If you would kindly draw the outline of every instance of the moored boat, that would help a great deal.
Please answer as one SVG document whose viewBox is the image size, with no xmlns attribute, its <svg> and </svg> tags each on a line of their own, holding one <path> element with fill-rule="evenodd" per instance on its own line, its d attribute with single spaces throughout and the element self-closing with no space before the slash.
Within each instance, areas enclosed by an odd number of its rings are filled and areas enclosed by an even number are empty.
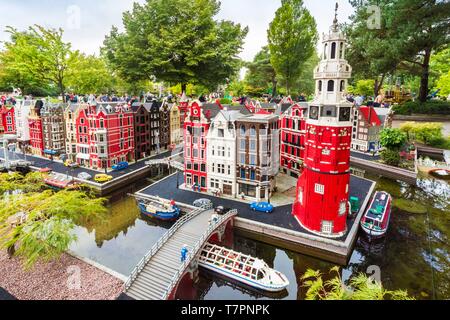
<svg viewBox="0 0 450 320">
<path fill-rule="evenodd" d="M 213 271 L 251 287 L 257 289 L 270 292 L 278 292 L 284 290 L 289 284 L 287 277 L 283 274 L 270 268 L 264 261 L 232 250 L 208 243 L 204 247 L 201 252 L 199 259 L 199 266 L 209 270 Z"/>
<path fill-rule="evenodd" d="M 66 189 L 72 187 L 74 187 L 76 184 L 72 177 L 67 177 L 66 175 L 58 174 L 52 174 L 50 175 L 44 179 L 44 182 L 49 186 L 56 189 Z"/>
<path fill-rule="evenodd" d="M 174 201 L 169 201 L 162 199 L 158 201 L 148 200 L 139 200 L 138 205 L 141 213 L 147 216 L 161 220 L 167 221 L 176 220 L 180 215 L 181 211 L 176 205 Z"/>
<path fill-rule="evenodd" d="M 435 169 L 429 171 L 429 174 L 436 178 L 443 180 L 450 180 L 450 170 L 446 169 Z"/>
<path fill-rule="evenodd" d="M 391 195 L 385 192 L 378 191 L 374 196 L 370 205 L 365 214 L 361 220 L 361 226 L 365 233 L 371 237 L 376 238 L 383 237 L 386 233 L 389 226 L 392 204 L 392 199 Z"/>
</svg>

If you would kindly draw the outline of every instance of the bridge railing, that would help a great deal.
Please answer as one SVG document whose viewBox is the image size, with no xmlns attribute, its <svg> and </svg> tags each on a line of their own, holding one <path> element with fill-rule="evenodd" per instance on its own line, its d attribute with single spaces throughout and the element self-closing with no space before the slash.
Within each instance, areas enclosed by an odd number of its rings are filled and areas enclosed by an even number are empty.
<svg viewBox="0 0 450 320">
<path fill-rule="evenodd" d="M 173 277 L 168 288 L 166 290 L 161 300 L 167 300 L 170 294 L 180 280 L 181 277 L 189 265 L 195 258 L 198 253 L 202 247 L 214 231 L 218 228 L 225 222 L 231 218 L 237 215 L 238 213 L 236 209 L 230 211 L 225 215 L 220 217 L 214 224 L 210 224 L 208 228 L 204 233 L 193 249 L 192 249 L 187 258 Z"/>
<path fill-rule="evenodd" d="M 146 161 L 145 163 L 147 166 L 158 165 L 166 165 L 174 168 L 181 171 L 184 171 L 184 166 L 181 162 L 174 160 L 171 158 L 166 158 L 162 159 L 158 159 Z"/>
<path fill-rule="evenodd" d="M 177 221 L 158 241 L 152 248 L 141 260 L 132 272 L 125 285 L 125 289 L 128 290 L 132 284 L 139 274 L 150 260 L 163 246 L 180 228 L 182 226 L 188 221 L 192 219 L 204 211 L 212 209 L 212 205 L 208 205 L 193 211 L 185 215 L 179 219 Z"/>
</svg>

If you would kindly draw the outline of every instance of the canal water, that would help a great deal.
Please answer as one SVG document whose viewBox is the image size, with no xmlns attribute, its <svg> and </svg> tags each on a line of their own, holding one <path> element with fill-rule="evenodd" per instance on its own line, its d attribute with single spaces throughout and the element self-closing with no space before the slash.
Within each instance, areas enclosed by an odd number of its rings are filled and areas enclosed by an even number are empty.
<svg viewBox="0 0 450 320">
<path fill-rule="evenodd" d="M 341 276 L 345 281 L 360 272 L 377 275 L 387 289 L 404 289 L 418 299 L 450 299 L 450 247 L 448 239 L 450 235 L 450 188 L 447 183 L 429 178 L 421 179 L 417 188 L 397 181 L 366 175 L 367 178 L 377 181 L 377 189 L 388 191 L 396 199 L 388 234 L 385 239 L 374 243 L 368 242 L 363 235 L 360 236 L 348 265 L 341 269 Z M 127 276 L 158 239 L 170 228 L 171 224 L 158 222 L 141 216 L 133 198 L 126 195 L 116 195 L 111 201 L 109 219 L 96 225 L 80 226 L 77 230 L 78 242 L 70 248 L 78 254 L 91 259 L 115 271 Z M 234 249 L 263 259 L 272 267 L 282 272 L 289 278 L 290 284 L 286 292 L 275 296 L 267 296 L 239 286 L 214 274 L 201 271 L 199 281 L 195 286 L 195 298 L 210 300 L 287 299 L 304 299 L 306 290 L 302 285 L 300 278 L 307 269 L 321 270 L 326 280 L 333 264 L 317 259 L 250 239 L 240 232 L 234 232 Z M 151 183 L 144 181 L 133 188 L 136 190 Z"/>
</svg>

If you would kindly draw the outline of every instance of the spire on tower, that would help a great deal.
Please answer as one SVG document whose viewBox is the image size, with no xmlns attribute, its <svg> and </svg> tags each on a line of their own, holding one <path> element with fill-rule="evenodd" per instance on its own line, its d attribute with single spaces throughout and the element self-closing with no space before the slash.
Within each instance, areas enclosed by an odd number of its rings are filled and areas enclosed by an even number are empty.
<svg viewBox="0 0 450 320">
<path fill-rule="evenodd" d="M 338 28 L 338 11 L 339 7 L 338 2 L 336 2 L 335 11 L 335 17 L 333 23 L 333 28 L 336 32 Z"/>
</svg>

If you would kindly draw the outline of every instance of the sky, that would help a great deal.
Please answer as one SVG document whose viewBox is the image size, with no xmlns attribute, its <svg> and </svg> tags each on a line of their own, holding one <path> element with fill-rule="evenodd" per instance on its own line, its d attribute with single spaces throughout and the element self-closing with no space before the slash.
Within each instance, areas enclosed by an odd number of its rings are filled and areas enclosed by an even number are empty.
<svg viewBox="0 0 450 320">
<path fill-rule="evenodd" d="M 4 30 L 7 25 L 22 30 L 33 24 L 38 24 L 48 27 L 57 28 L 62 27 L 65 31 L 65 40 L 71 42 L 73 48 L 88 54 L 97 54 L 106 34 L 110 32 L 112 25 L 122 28 L 122 13 L 132 8 L 133 2 L 145 2 L 143 0 L 15 0 L 0 0 L 0 12 L 2 12 L 2 19 L 0 19 L 0 41 L 8 40 L 9 36 Z M 249 28 L 249 32 L 240 58 L 250 62 L 256 54 L 267 42 L 267 30 L 270 23 L 273 19 L 276 11 L 281 4 L 281 0 L 222 0 L 221 11 L 217 18 L 233 21 Z M 321 34 L 328 31 L 334 17 L 334 7 L 337 0 L 304 0 L 305 5 L 316 19 L 320 36 Z M 353 11 L 347 0 L 338 0 L 339 6 L 339 22 L 346 22 Z"/>
</svg>

